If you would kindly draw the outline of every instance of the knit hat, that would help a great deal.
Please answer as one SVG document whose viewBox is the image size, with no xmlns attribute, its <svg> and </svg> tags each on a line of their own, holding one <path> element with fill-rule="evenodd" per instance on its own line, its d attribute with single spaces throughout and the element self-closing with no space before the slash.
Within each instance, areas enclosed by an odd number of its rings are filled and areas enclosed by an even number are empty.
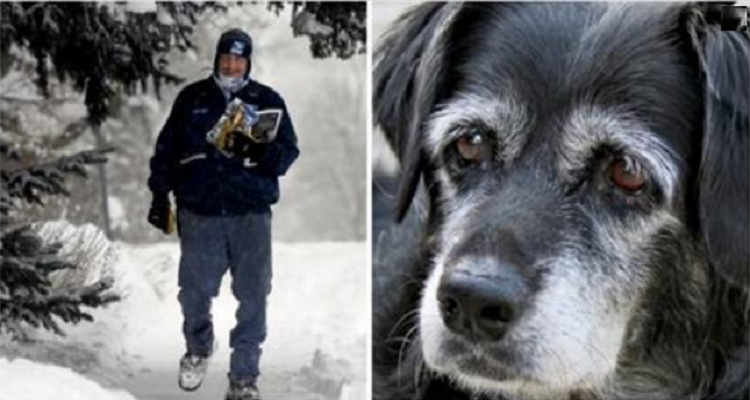
<svg viewBox="0 0 750 400">
<path fill-rule="evenodd" d="M 217 78 L 219 75 L 219 56 L 222 54 L 234 54 L 246 58 L 248 61 L 248 68 L 243 77 L 246 79 L 249 75 L 251 67 L 250 60 L 252 52 L 252 39 L 247 33 L 238 28 L 234 28 L 227 31 L 222 34 L 217 44 L 214 63 L 214 74 Z"/>
</svg>

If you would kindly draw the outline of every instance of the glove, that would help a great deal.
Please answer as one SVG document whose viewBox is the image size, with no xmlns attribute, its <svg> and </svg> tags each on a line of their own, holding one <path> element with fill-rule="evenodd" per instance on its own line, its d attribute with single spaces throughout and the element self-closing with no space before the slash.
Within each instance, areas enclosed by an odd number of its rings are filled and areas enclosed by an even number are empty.
<svg viewBox="0 0 750 400">
<path fill-rule="evenodd" d="M 241 132 L 233 132 L 232 148 L 232 152 L 240 157 L 249 158 L 256 163 L 259 160 L 266 154 L 267 144 L 261 143 L 256 143 Z"/>
<path fill-rule="evenodd" d="M 152 202 L 148 214 L 148 221 L 151 225 L 167 234 L 171 233 L 172 225 L 170 220 L 172 217 L 171 206 L 168 193 L 152 193 Z"/>
<path fill-rule="evenodd" d="M 267 148 L 267 144 L 256 143 L 252 143 L 247 146 L 246 153 L 249 158 L 256 162 L 263 158 L 266 152 Z"/>
</svg>

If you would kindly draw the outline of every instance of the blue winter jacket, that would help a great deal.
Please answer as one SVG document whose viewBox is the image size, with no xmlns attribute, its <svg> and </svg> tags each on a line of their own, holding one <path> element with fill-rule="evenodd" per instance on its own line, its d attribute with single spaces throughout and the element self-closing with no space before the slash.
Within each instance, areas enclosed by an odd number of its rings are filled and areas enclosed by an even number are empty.
<svg viewBox="0 0 750 400">
<path fill-rule="evenodd" d="M 288 111 L 282 97 L 272 89 L 252 80 L 245 87 L 230 98 L 238 97 L 246 103 L 258 106 L 258 110 L 271 109 L 283 109 L 283 114 L 276 139 L 268 145 L 265 154 L 256 164 L 239 157 L 227 157 L 206 140 L 206 135 L 225 111 L 228 101 L 213 79 L 209 77 L 185 87 L 177 96 L 170 115 L 158 137 L 155 153 L 150 162 L 151 174 L 148 181 L 149 189 L 156 194 L 174 193 L 178 206 L 202 215 L 238 215 L 250 212 L 270 212 L 270 206 L 278 201 L 279 195 L 278 177 L 284 174 L 299 155 L 297 140 Z"/>
</svg>

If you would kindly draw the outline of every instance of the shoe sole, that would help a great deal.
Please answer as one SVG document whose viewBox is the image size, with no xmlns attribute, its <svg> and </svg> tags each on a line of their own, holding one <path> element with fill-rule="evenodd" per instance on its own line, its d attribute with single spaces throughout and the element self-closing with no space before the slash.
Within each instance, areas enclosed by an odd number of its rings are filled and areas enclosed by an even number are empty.
<svg viewBox="0 0 750 400">
<path fill-rule="evenodd" d="M 195 386 L 187 386 L 178 376 L 178 386 L 183 390 L 188 392 L 192 392 L 195 391 L 200 388 L 204 379 L 205 379 L 205 375 L 204 373 L 204 378 L 199 381 Z"/>
</svg>

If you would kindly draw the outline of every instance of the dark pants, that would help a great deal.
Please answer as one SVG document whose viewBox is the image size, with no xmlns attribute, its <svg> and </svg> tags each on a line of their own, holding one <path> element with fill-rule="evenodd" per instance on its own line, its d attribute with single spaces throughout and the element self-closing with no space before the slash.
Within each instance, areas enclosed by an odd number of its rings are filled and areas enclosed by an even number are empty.
<svg viewBox="0 0 750 400">
<path fill-rule="evenodd" d="M 211 312 L 211 300 L 218 295 L 222 278 L 229 268 L 232 275 L 232 292 L 240 304 L 236 314 L 237 323 L 230 335 L 230 346 L 232 350 L 229 376 L 233 379 L 255 379 L 259 374 L 259 361 L 261 353 L 261 345 L 266 336 L 266 299 L 271 290 L 271 213 L 250 213 L 239 216 L 200 216 L 183 209 L 178 212 L 181 256 L 179 270 L 179 300 L 184 318 L 183 331 L 189 353 L 206 355 L 212 351 L 214 336 Z"/>
</svg>

